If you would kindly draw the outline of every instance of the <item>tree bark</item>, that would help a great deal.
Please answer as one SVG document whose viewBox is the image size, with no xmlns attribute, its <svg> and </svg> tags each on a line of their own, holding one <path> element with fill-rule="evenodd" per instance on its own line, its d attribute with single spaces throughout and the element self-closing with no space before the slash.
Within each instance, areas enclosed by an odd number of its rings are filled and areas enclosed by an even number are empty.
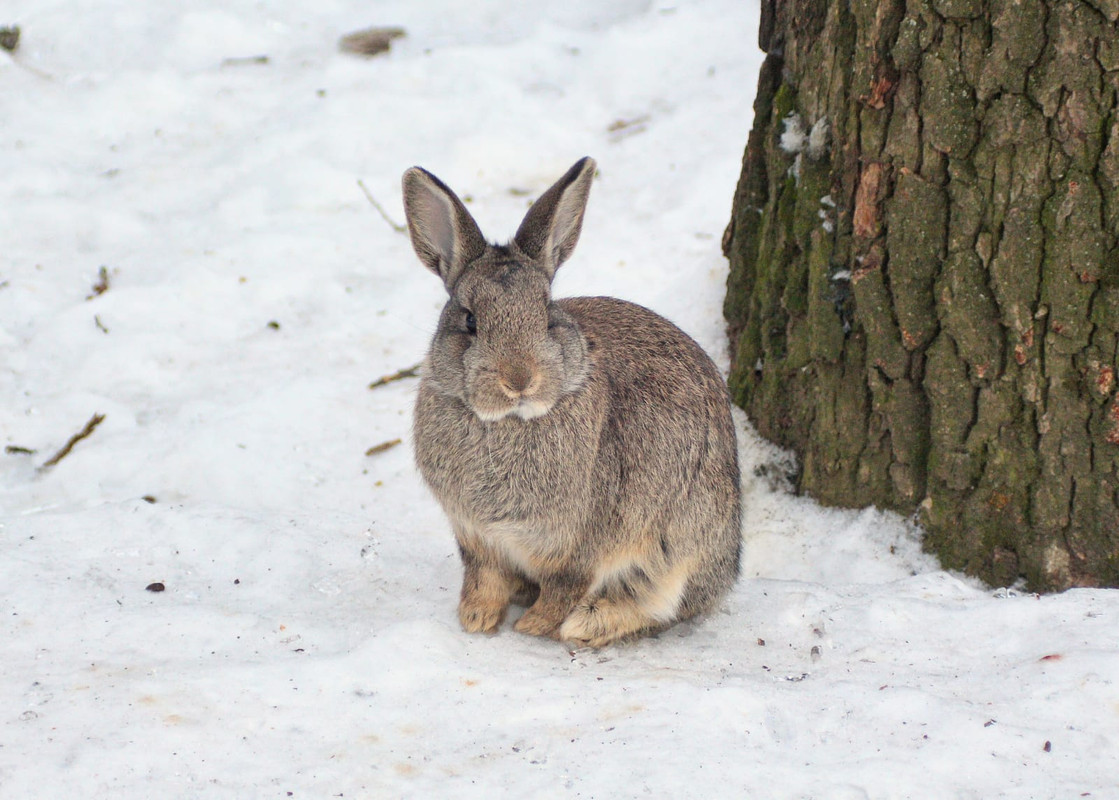
<svg viewBox="0 0 1119 800">
<path fill-rule="evenodd" d="M 1119 586 L 1119 403 L 1116 378 L 1119 324 L 1119 0 L 762 0 L 761 45 L 766 54 L 725 247 L 731 266 L 725 309 L 732 346 L 731 391 L 764 436 L 796 451 L 802 461 L 798 487 L 827 504 L 856 507 L 871 505 L 919 515 L 927 546 L 946 566 L 980 576 L 990 583 L 1053 591 L 1076 585 Z"/>
</svg>

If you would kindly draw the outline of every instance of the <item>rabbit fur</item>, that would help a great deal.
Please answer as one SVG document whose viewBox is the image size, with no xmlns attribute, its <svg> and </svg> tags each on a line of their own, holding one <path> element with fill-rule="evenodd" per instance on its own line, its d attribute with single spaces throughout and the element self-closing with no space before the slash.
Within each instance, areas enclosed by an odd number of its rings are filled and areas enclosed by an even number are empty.
<svg viewBox="0 0 1119 800">
<path fill-rule="evenodd" d="M 600 647 L 619 639 L 651 633 L 710 609 L 729 590 L 738 573 L 740 542 L 740 490 L 736 443 L 725 383 L 705 352 L 678 327 L 644 307 L 608 297 L 551 298 L 551 280 L 578 240 L 596 162 L 584 157 L 534 203 L 509 245 L 489 245 L 460 199 L 436 177 L 416 166 L 403 175 L 403 193 L 409 231 L 418 258 L 442 279 L 449 295 L 427 356 L 415 406 L 414 429 L 415 457 L 422 475 L 450 519 L 465 569 L 458 614 L 466 632 L 496 632 L 513 601 L 530 606 L 513 626 L 520 632 L 556 638 L 575 646 Z"/>
</svg>

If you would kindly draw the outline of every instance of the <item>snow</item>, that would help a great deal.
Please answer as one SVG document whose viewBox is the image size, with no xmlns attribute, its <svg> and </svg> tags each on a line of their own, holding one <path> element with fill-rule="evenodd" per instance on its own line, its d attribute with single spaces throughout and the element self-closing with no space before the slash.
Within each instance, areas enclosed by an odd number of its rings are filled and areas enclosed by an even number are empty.
<svg viewBox="0 0 1119 800">
<path fill-rule="evenodd" d="M 600 164 L 579 249 L 557 277 L 557 295 L 612 294 L 643 303 L 674 319 L 726 366 L 721 304 L 726 267 L 719 248 L 750 123 L 758 66 L 756 5 L 738 0 L 514 2 L 185 2 L 176 4 L 11 0 L 0 23 L 22 26 L 22 49 L 0 57 L 0 435 L 5 446 L 37 451 L 0 453 L 0 794 L 4 797 L 722 797 L 865 798 L 1119 797 L 1119 592 L 1083 589 L 1045 597 L 989 589 L 936 567 L 908 522 L 883 512 L 829 510 L 787 492 L 788 457 L 756 437 L 740 414 L 746 505 L 742 578 L 717 614 L 629 645 L 571 653 L 560 644 L 516 635 L 466 636 L 455 615 L 460 568 L 446 521 L 412 467 L 408 438 L 415 379 L 368 390 L 369 381 L 420 361 L 442 300 L 442 287 L 362 194 L 358 179 L 398 224 L 402 170 L 421 163 L 462 193 L 490 237 L 510 236 L 530 200 L 585 154 Z M 373 24 L 404 26 L 390 53 L 366 60 L 337 52 L 338 37 Z M 106 419 L 52 469 L 36 470 L 97 412 Z M 369 457 L 367 448 L 399 437 L 405 444 Z M 104 265 L 110 288 L 88 299 Z"/>
</svg>

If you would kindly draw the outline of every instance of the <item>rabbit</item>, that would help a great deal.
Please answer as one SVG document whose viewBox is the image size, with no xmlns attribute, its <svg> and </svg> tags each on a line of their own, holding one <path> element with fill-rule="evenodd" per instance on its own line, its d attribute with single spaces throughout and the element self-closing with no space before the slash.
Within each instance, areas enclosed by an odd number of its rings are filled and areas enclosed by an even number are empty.
<svg viewBox="0 0 1119 800">
<path fill-rule="evenodd" d="M 421 262 L 441 278 L 449 295 L 424 364 L 415 404 L 414 443 L 417 468 L 449 518 L 465 570 L 457 614 L 466 632 L 496 632 L 513 602 L 529 606 L 513 627 L 519 632 L 558 639 L 571 646 L 595 648 L 657 632 L 712 608 L 737 580 L 740 550 L 740 480 L 735 434 L 724 380 L 702 348 L 675 325 L 642 306 L 609 297 L 551 298 L 551 281 L 576 246 L 596 165 L 590 157 L 581 159 L 531 206 L 511 243 L 489 245 L 460 199 L 434 175 L 416 166 L 403 175 L 403 196 L 410 239 Z"/>
</svg>

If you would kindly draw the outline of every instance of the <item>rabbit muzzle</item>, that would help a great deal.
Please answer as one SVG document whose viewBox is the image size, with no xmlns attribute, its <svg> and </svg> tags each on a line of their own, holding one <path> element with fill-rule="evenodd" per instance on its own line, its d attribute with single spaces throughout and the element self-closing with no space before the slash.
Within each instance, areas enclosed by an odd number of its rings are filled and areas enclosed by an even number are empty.
<svg viewBox="0 0 1119 800">
<path fill-rule="evenodd" d="M 524 360 L 511 363 L 503 363 L 498 366 L 498 376 L 497 380 L 499 388 L 509 399 L 518 401 L 525 398 L 531 398 L 540 387 L 541 379 L 538 368 L 531 362 Z"/>
<path fill-rule="evenodd" d="M 558 393 L 549 387 L 554 387 L 555 381 L 549 379 L 535 358 L 525 354 L 500 359 L 489 368 L 480 370 L 474 377 L 468 396 L 469 405 L 476 415 L 484 421 L 491 422 L 513 415 L 527 421 L 542 416 L 550 411 L 556 400 Z"/>
</svg>

